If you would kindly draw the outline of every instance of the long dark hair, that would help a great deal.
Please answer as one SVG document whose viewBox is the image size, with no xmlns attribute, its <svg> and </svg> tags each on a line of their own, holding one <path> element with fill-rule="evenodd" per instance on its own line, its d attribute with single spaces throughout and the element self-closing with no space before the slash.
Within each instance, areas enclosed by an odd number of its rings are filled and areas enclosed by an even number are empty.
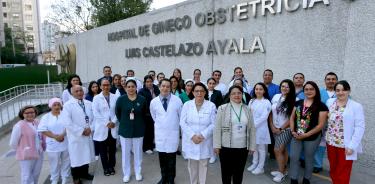
<svg viewBox="0 0 375 184">
<path fill-rule="evenodd" d="M 92 90 L 91 89 L 94 84 L 97 84 L 98 88 L 97 94 L 101 93 L 100 92 L 100 88 L 99 85 L 96 81 L 92 81 L 89 83 L 88 90 L 88 94 L 93 97 L 94 95 Z"/>
<path fill-rule="evenodd" d="M 177 83 L 177 87 L 176 91 L 178 91 L 178 93 L 182 93 L 181 86 L 179 84 L 179 79 L 177 77 L 173 76 L 172 76 L 168 79 L 171 81 L 172 79 L 176 79 Z M 171 83 L 171 91 L 172 89 L 172 81 Z"/>
<path fill-rule="evenodd" d="M 192 93 L 194 93 L 195 88 L 199 86 L 203 88 L 204 89 L 206 94 L 205 93 L 204 99 L 207 100 L 209 99 L 208 94 L 208 90 L 206 86 L 204 84 L 200 83 L 195 83 L 192 89 Z"/>
<path fill-rule="evenodd" d="M 151 80 L 153 83 L 153 79 L 151 75 L 147 75 L 144 77 L 144 81 L 143 88 L 146 88 L 146 83 L 147 79 L 151 79 Z"/>
<path fill-rule="evenodd" d="M 304 85 L 303 88 L 303 92 L 305 89 L 306 85 L 312 85 L 316 93 L 314 97 L 313 102 L 310 108 L 311 108 L 312 111 L 316 111 L 314 110 L 318 109 L 319 105 L 321 102 L 321 97 L 319 88 L 315 82 L 311 81 L 307 81 Z"/>
<path fill-rule="evenodd" d="M 79 75 L 74 74 L 70 76 L 68 80 L 68 85 L 67 83 L 66 89 L 68 89 L 68 92 L 71 93 L 71 89 L 73 85 L 72 86 L 71 82 L 73 79 L 74 78 L 78 78 L 79 80 L 79 85 L 82 86 L 82 83 L 80 78 Z"/>
<path fill-rule="evenodd" d="M 264 98 L 270 101 L 270 99 L 267 86 L 263 83 L 261 82 L 259 82 L 255 84 L 252 91 L 253 91 L 252 96 L 253 99 L 256 99 L 257 98 L 255 93 L 255 89 L 257 85 L 263 86 L 262 87 L 264 90 L 265 91 L 263 95 Z"/>
<path fill-rule="evenodd" d="M 280 106 L 284 108 L 286 108 L 286 113 L 289 118 L 293 110 L 295 103 L 296 96 L 295 91 L 295 87 L 293 81 L 289 79 L 284 79 L 284 80 L 280 82 L 280 86 L 279 89 L 281 92 L 281 87 L 283 83 L 287 83 L 289 88 L 289 93 L 286 94 L 286 98 L 285 99 L 281 104 Z"/>
</svg>

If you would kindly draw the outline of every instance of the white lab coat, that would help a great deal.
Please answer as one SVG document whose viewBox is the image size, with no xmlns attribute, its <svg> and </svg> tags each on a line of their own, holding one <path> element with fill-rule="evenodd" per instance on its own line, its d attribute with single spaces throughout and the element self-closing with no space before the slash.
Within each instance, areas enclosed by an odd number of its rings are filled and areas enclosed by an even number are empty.
<svg viewBox="0 0 375 184">
<path fill-rule="evenodd" d="M 155 143 L 156 150 L 160 152 L 172 153 L 177 151 L 179 143 L 179 124 L 182 105 L 181 99 L 174 95 L 170 95 L 170 99 L 168 104 L 167 111 L 164 110 L 162 103 L 159 96 L 153 99 L 150 104 L 150 112 L 152 117 L 154 121 Z"/>
<path fill-rule="evenodd" d="M 346 160 L 357 160 L 358 153 L 362 153 L 362 146 L 361 141 L 364 134 L 365 128 L 365 122 L 364 113 L 362 105 L 358 103 L 353 100 L 349 99 L 346 105 L 345 109 L 343 113 L 344 138 L 344 143 L 346 148 L 349 148 L 353 150 L 353 154 L 351 155 L 346 155 Z M 326 103 L 327 107 L 329 107 L 333 104 L 336 99 L 337 98 L 329 98 Z"/>
<path fill-rule="evenodd" d="M 189 101 L 184 104 L 181 113 L 180 124 L 182 132 L 182 149 L 184 158 L 196 160 L 207 159 L 213 156 L 213 132 L 214 126 L 216 119 L 216 108 L 215 104 L 209 101 L 205 100 L 199 112 L 198 113 L 195 103 L 195 99 Z M 201 134 L 205 138 L 203 142 L 199 144 L 195 144 L 192 140 L 192 136 Z"/>
<path fill-rule="evenodd" d="M 93 145 L 92 136 L 82 136 L 85 127 L 90 126 L 92 131 L 92 120 L 93 122 L 92 106 L 91 101 L 83 100 L 85 105 L 86 113 L 89 118 L 89 125 L 86 125 L 85 114 L 83 110 L 78 103 L 78 100 L 74 98 L 68 101 L 64 104 L 63 109 L 61 113 L 61 118 L 59 119 L 65 126 L 67 133 L 69 154 L 71 162 L 71 167 L 78 167 L 83 165 L 88 164 L 94 160 L 94 152 Z"/>
<path fill-rule="evenodd" d="M 271 144 L 271 141 L 268 126 L 268 117 L 270 113 L 271 109 L 271 105 L 270 101 L 264 98 L 262 100 L 254 99 L 251 100 L 249 104 L 252 114 L 253 112 L 254 123 L 256 130 L 256 144 Z"/>
<path fill-rule="evenodd" d="M 101 91 L 101 93 L 97 95 L 93 98 L 93 100 L 92 104 L 94 119 L 93 123 L 94 125 L 94 129 L 93 140 L 98 141 L 103 141 L 107 139 L 108 135 L 108 129 L 107 125 L 110 121 L 114 123 L 115 123 L 115 128 L 111 128 L 111 133 L 112 137 L 116 139 L 118 136 L 118 123 L 117 118 L 115 114 L 115 109 L 116 103 L 118 96 L 114 94 L 110 93 L 109 94 L 109 101 L 110 105 L 109 106 L 104 96 Z"/>
<path fill-rule="evenodd" d="M 222 95 L 225 96 L 227 92 L 227 86 L 223 83 L 218 83 L 215 88 L 217 90 L 221 91 Z"/>
</svg>

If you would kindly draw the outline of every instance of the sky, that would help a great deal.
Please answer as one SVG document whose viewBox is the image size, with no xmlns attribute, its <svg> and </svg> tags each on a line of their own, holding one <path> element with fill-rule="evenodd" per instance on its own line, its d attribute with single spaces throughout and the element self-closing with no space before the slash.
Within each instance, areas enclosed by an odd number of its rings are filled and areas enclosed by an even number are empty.
<svg viewBox="0 0 375 184">
<path fill-rule="evenodd" d="M 41 21 L 43 22 L 46 18 L 46 16 L 50 13 L 51 9 L 50 7 L 52 3 L 58 0 L 40 0 L 40 7 Z M 176 4 L 187 0 L 153 0 L 153 2 L 151 6 L 151 9 L 157 9 L 165 7 L 171 5 Z"/>
</svg>

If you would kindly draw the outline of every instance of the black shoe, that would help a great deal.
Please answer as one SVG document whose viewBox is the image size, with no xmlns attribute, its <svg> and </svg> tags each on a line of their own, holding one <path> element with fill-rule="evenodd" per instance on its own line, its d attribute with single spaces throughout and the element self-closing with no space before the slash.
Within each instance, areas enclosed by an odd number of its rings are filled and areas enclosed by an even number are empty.
<svg viewBox="0 0 375 184">
<path fill-rule="evenodd" d="M 313 173 L 318 173 L 322 171 L 323 169 L 322 168 L 314 167 L 313 169 Z"/>
<path fill-rule="evenodd" d="M 74 180 L 73 183 L 76 184 L 82 184 L 82 181 L 78 179 L 76 180 Z"/>
<path fill-rule="evenodd" d="M 290 184 L 298 184 L 298 180 L 292 179 L 291 180 Z"/>
<path fill-rule="evenodd" d="M 106 176 L 110 176 L 110 174 L 109 170 L 105 169 L 104 172 L 105 177 Z"/>
<path fill-rule="evenodd" d="M 310 184 L 310 181 L 308 179 L 304 178 L 303 177 L 303 182 L 301 183 L 306 184 Z"/>
<path fill-rule="evenodd" d="M 108 171 L 110 175 L 115 175 L 115 169 L 114 168 L 110 168 Z"/>
<path fill-rule="evenodd" d="M 90 174 L 85 175 L 87 176 L 82 177 L 83 179 L 88 180 L 93 180 L 94 176 Z"/>
</svg>

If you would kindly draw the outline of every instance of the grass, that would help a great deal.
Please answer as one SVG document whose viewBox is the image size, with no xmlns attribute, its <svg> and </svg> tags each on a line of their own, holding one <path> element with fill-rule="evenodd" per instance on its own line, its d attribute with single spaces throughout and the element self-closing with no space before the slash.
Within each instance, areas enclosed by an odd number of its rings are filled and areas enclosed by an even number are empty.
<svg viewBox="0 0 375 184">
<path fill-rule="evenodd" d="M 58 81 L 58 79 L 57 66 L 33 65 L 35 66 L 16 67 L 14 68 L 0 68 L 0 91 L 3 91 L 10 88 L 18 85 L 29 84 L 44 84 L 48 82 L 47 75 L 47 70 L 49 70 L 50 76 L 50 82 L 54 82 Z"/>
</svg>

